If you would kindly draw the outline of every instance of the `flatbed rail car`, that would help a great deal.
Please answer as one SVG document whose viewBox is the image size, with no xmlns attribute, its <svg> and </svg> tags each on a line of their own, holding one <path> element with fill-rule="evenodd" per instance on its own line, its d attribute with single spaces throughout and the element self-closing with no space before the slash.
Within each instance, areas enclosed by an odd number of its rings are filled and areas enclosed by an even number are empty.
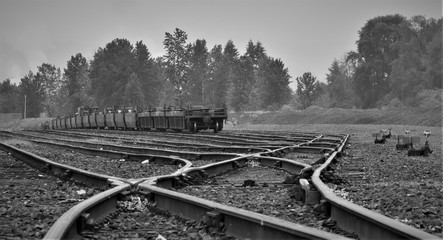
<svg viewBox="0 0 443 240">
<path fill-rule="evenodd" d="M 170 107 L 169 108 L 161 107 L 139 111 L 135 108 L 126 107 L 121 109 L 111 108 L 106 108 L 103 112 L 99 112 L 97 107 L 91 108 L 81 108 L 73 116 L 59 117 L 53 120 L 51 124 L 52 129 L 90 128 L 109 129 L 157 130 L 162 131 L 170 130 L 177 131 L 184 131 L 197 132 L 200 130 L 212 129 L 216 133 L 222 130 L 224 122 L 227 118 L 227 108 L 208 108 L 200 106 L 194 106 L 186 109 Z"/>
</svg>

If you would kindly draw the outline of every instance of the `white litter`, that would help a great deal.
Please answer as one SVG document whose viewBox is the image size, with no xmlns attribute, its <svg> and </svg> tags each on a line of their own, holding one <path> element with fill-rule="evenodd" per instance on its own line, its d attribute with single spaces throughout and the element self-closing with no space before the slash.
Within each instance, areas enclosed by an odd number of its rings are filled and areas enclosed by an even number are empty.
<svg viewBox="0 0 443 240">
<path fill-rule="evenodd" d="M 82 190 L 75 191 L 77 192 L 77 194 L 82 195 L 86 194 L 86 191 L 82 189 Z"/>
</svg>

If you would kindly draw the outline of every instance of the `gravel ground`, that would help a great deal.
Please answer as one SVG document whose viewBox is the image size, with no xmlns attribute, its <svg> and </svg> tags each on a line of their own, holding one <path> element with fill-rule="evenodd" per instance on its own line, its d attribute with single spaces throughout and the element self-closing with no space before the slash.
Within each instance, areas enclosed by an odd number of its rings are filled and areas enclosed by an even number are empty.
<svg viewBox="0 0 443 240">
<path fill-rule="evenodd" d="M 316 132 L 336 134 L 346 133 L 351 135 L 348 152 L 335 167 L 335 175 L 344 180 L 342 184 L 330 184 L 337 194 L 358 204 L 415 227 L 441 236 L 442 228 L 442 203 L 443 195 L 442 172 L 442 129 L 437 127 L 430 127 L 390 125 L 358 125 L 301 124 L 297 125 L 242 125 L 232 126 L 226 125 L 225 130 L 260 130 L 308 132 Z M 210 197 L 214 196 L 214 201 L 228 201 L 224 204 L 229 204 L 260 209 L 260 206 L 251 206 L 255 203 L 283 196 L 281 202 L 261 202 L 267 207 L 262 209 L 263 213 L 275 216 L 280 215 L 284 219 L 298 218 L 310 219 L 302 216 L 315 214 L 315 206 L 298 206 L 295 200 L 290 197 L 292 193 L 290 189 L 271 184 L 266 187 L 262 185 L 241 187 L 221 184 L 217 186 L 190 186 L 197 188 L 194 192 Z M 388 140 L 388 144 L 380 145 L 375 145 L 371 134 L 390 127 L 393 127 L 393 134 L 403 133 L 404 129 L 411 129 L 411 135 L 422 137 L 422 146 L 424 138 L 422 134 L 424 130 L 431 130 L 433 135 L 429 138 L 430 148 L 435 151 L 428 157 L 408 157 L 405 151 L 400 152 L 395 149 L 396 140 Z M 320 217 L 317 222 L 301 223 L 310 226 L 314 225 L 318 227 L 335 230 L 334 223 Z M 246 200 L 230 198 L 228 197 L 235 194 L 236 189 L 240 189 L 239 194 L 247 193 L 245 197 L 261 192 L 256 198 Z M 350 165 L 358 168 L 360 178 L 356 180 L 347 174 Z M 204 233 L 197 230 L 193 232 L 201 235 L 180 236 L 184 238 L 195 239 L 203 237 Z M 271 211 L 285 205 L 285 209 L 277 213 Z M 38 228 L 34 225 L 25 224 L 26 228 Z M 9 205 L 5 205 L 0 213 L 4 214 L 4 208 L 9 209 Z M 151 236 L 162 233 L 155 231 Z M 151 229 L 158 229 L 162 227 L 158 226 Z M 39 155 L 46 154 L 44 150 Z M 174 229 L 165 231 L 179 231 Z M 61 151 L 63 155 L 68 152 Z M 188 222 L 185 226 L 192 224 Z M 268 192 L 272 193 L 269 197 Z"/>
<path fill-rule="evenodd" d="M 265 167 L 252 163 L 246 167 L 235 170 L 222 175 L 207 179 L 202 182 L 199 180 L 197 185 L 192 185 L 177 189 L 177 191 L 223 204 L 279 218 L 288 221 L 353 238 L 358 238 L 356 235 L 342 230 L 337 227 L 334 222 L 322 215 L 320 209 L 319 205 L 306 205 L 299 201 L 295 200 L 295 189 L 294 185 L 286 184 L 281 184 L 288 178 L 293 176 L 285 171 L 279 170 L 275 168 Z"/>
<path fill-rule="evenodd" d="M 161 239 L 161 237 L 170 240 L 179 240 L 183 239 L 194 240 L 233 240 L 234 238 L 221 233 L 217 233 L 207 228 L 203 223 L 187 220 L 158 209 L 141 196 L 128 196 L 127 199 L 118 202 L 117 211 L 108 217 L 92 226 L 87 230 L 82 233 L 83 239 Z"/>
<path fill-rule="evenodd" d="M 68 143 L 69 145 L 82 146 L 89 148 L 97 149 L 100 148 L 86 143 L 87 142 L 100 143 L 107 144 L 111 143 L 112 144 L 117 144 L 113 142 L 106 141 L 106 139 L 101 140 L 97 139 L 90 139 L 88 140 L 83 140 L 82 142 L 74 143 Z M 221 160 L 212 159 L 207 159 L 205 160 L 190 160 L 194 167 L 198 167 L 206 165 L 212 163 L 218 162 Z M 73 162 L 68 164 L 73 164 L 77 167 L 82 169 L 86 169 L 86 165 L 87 166 L 91 164 L 87 162 L 86 163 L 82 162 Z M 16 146 L 20 146 L 24 144 L 28 145 L 32 142 L 18 140 L 14 140 L 13 143 L 20 143 Z M 110 161 L 111 162 L 117 162 L 117 160 L 108 160 L 104 158 L 98 157 L 93 157 L 94 161 L 98 162 L 97 161 L 101 159 L 106 162 Z M 63 151 L 67 154 L 72 151 L 63 150 L 59 149 L 58 152 Z M 56 135 L 57 139 L 67 139 L 64 137 L 60 136 Z M 133 151 L 128 148 L 128 151 L 124 151 L 129 153 L 133 152 L 138 153 L 137 151 Z M 85 159 L 90 159 L 90 156 L 81 154 L 85 156 Z M 144 148 L 140 145 L 129 145 L 132 146 L 136 146 L 140 148 Z M 155 166 L 151 165 L 154 168 L 150 170 L 155 171 Z M 39 145 L 40 146 L 45 147 L 44 143 Z M 61 160 L 62 162 L 66 162 L 68 160 Z M 164 170 L 168 170 L 166 165 Z M 170 174 L 171 172 L 167 172 L 164 174 Z M 46 154 L 47 157 L 52 155 Z M 123 146 L 126 144 L 118 144 Z M 69 159 L 72 157 L 67 157 L 65 158 Z M 136 164 L 136 168 L 140 165 Z M 34 146 L 38 144 L 33 143 Z M 32 136 L 36 136 L 34 133 Z M 181 149 L 177 151 L 182 151 Z M 215 153 L 214 151 L 210 153 Z M 137 174 L 136 172 L 132 174 Z M 156 175 L 161 175 L 160 173 Z M 112 170 L 112 167 L 109 168 Z M 172 172 L 178 169 L 174 168 L 176 169 Z M 131 163 L 134 164 L 134 162 Z M 94 166 L 91 167 L 94 168 Z M 100 169 L 97 170 L 100 171 Z"/>
<path fill-rule="evenodd" d="M 294 152 L 290 152 L 282 156 L 282 158 L 285 158 L 294 160 L 298 162 L 310 165 L 314 164 L 317 161 L 323 157 L 323 155 L 319 154 L 301 153 Z"/>
<path fill-rule="evenodd" d="M 350 139 L 351 146 L 348 151 L 348 156 L 343 157 L 337 165 L 335 173 L 349 183 L 330 186 L 346 198 L 355 203 L 422 230 L 432 233 L 442 233 L 443 221 L 442 217 L 443 201 L 443 186 L 441 172 L 442 167 L 441 160 L 436 157 L 437 153 L 428 157 L 408 157 L 405 151 L 395 151 L 396 140 L 391 140 L 382 146 Z M 360 176 L 365 181 L 356 181 L 346 173 L 349 165 L 353 165 L 357 160 Z"/>
<path fill-rule="evenodd" d="M 238 129 L 247 130 L 298 131 L 330 133 L 343 133 L 350 134 L 348 156 L 343 157 L 336 168 L 336 174 L 349 183 L 339 185 L 329 184 L 334 189 L 337 195 L 377 212 L 417 228 L 442 237 L 443 221 L 442 217 L 443 201 L 443 189 L 442 128 L 404 125 L 377 125 L 303 124 L 294 125 L 239 125 L 226 128 L 234 131 Z M 428 140 L 433 153 L 426 157 L 408 157 L 406 151 L 397 151 L 395 147 L 397 140 L 389 139 L 386 144 L 374 144 L 374 138 L 372 134 L 392 127 L 392 134 L 404 134 L 404 130 L 411 130 L 410 135 L 421 137 L 421 143 L 414 146 L 420 148 L 425 140 L 422 132 L 429 129 L 432 133 Z M 345 174 L 349 165 L 356 167 L 361 174 L 357 181 L 351 176 Z"/>
<path fill-rule="evenodd" d="M 24 141 L 19 141 L 15 146 L 26 151 L 30 152 L 53 161 L 89 171 L 108 175 L 122 178 L 131 179 L 151 177 L 152 176 L 167 175 L 171 174 L 178 170 L 178 166 L 174 165 L 144 164 L 134 161 L 126 161 L 123 159 L 113 159 L 83 154 L 72 151 L 53 148 Z"/>
<path fill-rule="evenodd" d="M 60 216 L 73 206 L 99 192 L 99 190 L 60 180 L 55 177 L 47 175 L 41 172 L 31 168 L 22 162 L 13 158 L 4 152 L 0 150 L 0 239 L 41 239 Z"/>
</svg>

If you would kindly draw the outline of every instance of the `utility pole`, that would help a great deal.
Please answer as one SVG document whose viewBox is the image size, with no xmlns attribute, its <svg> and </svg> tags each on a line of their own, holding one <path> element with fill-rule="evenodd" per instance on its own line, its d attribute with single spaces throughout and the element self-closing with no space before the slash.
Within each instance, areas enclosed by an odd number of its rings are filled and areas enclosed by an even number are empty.
<svg viewBox="0 0 443 240">
<path fill-rule="evenodd" d="M 205 98 L 204 83 L 204 78 L 202 78 L 202 105 L 205 106 Z"/>
<path fill-rule="evenodd" d="M 24 119 L 26 119 L 26 103 L 27 99 L 26 101 L 27 97 L 25 94 L 24 107 Z"/>
</svg>

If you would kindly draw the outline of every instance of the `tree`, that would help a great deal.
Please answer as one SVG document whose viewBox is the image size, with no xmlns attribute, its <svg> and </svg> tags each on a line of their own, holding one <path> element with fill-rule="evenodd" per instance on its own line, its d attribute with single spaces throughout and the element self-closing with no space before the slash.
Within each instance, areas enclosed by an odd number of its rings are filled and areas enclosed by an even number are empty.
<svg viewBox="0 0 443 240">
<path fill-rule="evenodd" d="M 236 107 L 232 104 L 235 104 L 234 97 L 235 99 L 236 89 L 235 83 L 236 79 L 236 69 L 238 69 L 240 60 L 238 51 L 234 44 L 232 40 L 229 40 L 226 44 L 224 48 L 223 55 L 223 66 L 225 69 L 225 79 L 227 85 L 226 96 L 226 102 L 229 108 L 235 109 Z"/>
<path fill-rule="evenodd" d="M 167 81 L 169 81 L 173 87 L 177 97 L 176 105 L 181 106 L 187 103 L 189 99 L 190 92 L 189 81 L 188 74 L 189 76 L 189 49 L 186 44 L 187 38 L 187 34 L 182 30 L 176 28 L 173 34 L 166 32 L 165 34 L 165 38 L 163 42 L 166 53 L 164 57 L 166 62 L 166 71 Z"/>
<path fill-rule="evenodd" d="M 145 105 L 145 97 L 143 93 L 141 85 L 137 76 L 137 74 L 133 73 L 131 75 L 127 84 L 125 87 L 124 93 L 125 97 L 124 102 L 122 102 L 123 105 L 128 106 L 138 106 L 140 107 Z"/>
<path fill-rule="evenodd" d="M 259 76 L 257 83 L 260 83 L 259 88 L 259 98 L 261 103 L 260 108 L 263 109 L 275 110 L 280 108 L 291 100 L 291 90 L 289 86 L 291 77 L 288 73 L 288 69 L 285 67 L 283 62 L 279 59 L 275 59 L 266 57 L 262 60 L 262 64 L 260 64 L 258 76 Z"/>
<path fill-rule="evenodd" d="M 409 98 L 414 98 L 417 93 L 424 87 L 424 81 L 422 81 L 422 72 L 424 72 L 424 67 L 422 64 L 422 60 L 420 48 L 418 43 L 412 39 L 409 41 L 403 41 L 397 45 L 399 45 L 400 52 L 398 58 L 392 61 L 392 71 L 390 77 L 391 91 L 393 96 L 397 97 L 400 101 L 404 101 Z"/>
<path fill-rule="evenodd" d="M 49 117 L 53 116 L 58 115 L 63 106 L 60 106 L 60 99 L 58 96 L 60 92 L 62 84 L 61 72 L 59 68 L 57 68 L 53 65 L 44 62 L 41 66 L 38 66 L 38 71 L 34 77 L 37 82 L 41 83 L 42 89 L 44 93 L 43 102 L 43 106 Z"/>
<path fill-rule="evenodd" d="M 208 71 L 208 60 L 209 54 L 206 45 L 206 41 L 197 39 L 195 43 L 192 45 L 190 54 L 189 73 L 190 95 L 190 102 L 194 104 L 201 104 L 205 105 L 207 102 L 207 93 L 205 93 L 205 86 L 207 85 Z"/>
<path fill-rule="evenodd" d="M 22 107 L 19 103 L 21 102 L 20 99 L 23 96 L 20 96 L 18 87 L 14 84 L 12 84 L 10 80 L 6 79 L 5 81 L 1 82 L 0 83 L 0 113 L 10 113 L 21 112 Z"/>
<path fill-rule="evenodd" d="M 334 59 L 326 78 L 327 84 L 325 88 L 324 94 L 328 94 L 329 101 L 328 103 L 328 107 L 332 107 L 351 108 L 357 105 L 356 101 L 356 97 L 354 92 L 352 88 L 352 80 L 354 69 L 353 63 L 345 60 L 350 57 L 345 57 L 345 59 L 341 61 Z"/>
<path fill-rule="evenodd" d="M 399 52 L 398 58 L 394 59 L 391 64 L 392 70 L 390 77 L 392 96 L 403 102 L 413 103 L 419 91 L 423 89 L 438 87 L 433 82 L 441 84 L 441 20 L 439 25 L 437 20 L 431 19 L 427 20 L 424 16 L 415 16 L 403 22 L 400 29 L 401 37 L 395 46 Z M 433 39 L 437 39 L 435 46 L 438 47 L 429 51 L 428 46 L 432 46 Z M 430 56 L 436 56 L 431 60 Z"/>
<path fill-rule="evenodd" d="M 36 78 L 34 74 L 30 71 L 27 75 L 22 78 L 20 83 L 18 87 L 19 87 L 20 95 L 25 96 L 26 94 L 27 99 L 26 106 L 27 104 L 26 112 L 26 116 L 31 118 L 40 117 L 40 114 L 44 111 L 44 106 L 45 94 L 44 85 L 41 78 Z M 20 103 L 21 104 L 25 103 L 22 100 Z"/>
<path fill-rule="evenodd" d="M 262 59 L 266 57 L 266 52 L 264 48 L 261 43 L 262 42 L 258 42 L 255 44 L 250 40 L 247 45 L 247 47 L 245 55 L 246 57 L 250 57 L 255 69 L 256 69 L 259 67 L 259 63 Z"/>
<path fill-rule="evenodd" d="M 129 41 L 125 39 L 116 39 L 109 43 L 108 43 L 104 49 L 100 48 L 98 50 L 94 55 L 91 65 L 90 75 L 92 91 L 95 98 L 95 102 L 104 107 L 107 106 L 117 106 L 122 104 L 125 98 L 124 93 L 125 86 L 126 86 L 133 71 L 134 62 L 133 47 Z"/>
<path fill-rule="evenodd" d="M 154 105 L 158 104 L 159 99 L 159 95 L 162 87 L 162 79 L 159 75 L 161 71 L 155 61 L 152 57 L 146 45 L 141 41 L 140 41 L 135 44 L 134 55 L 136 60 L 135 61 L 134 71 L 137 75 L 138 80 L 141 86 L 142 91 L 144 96 L 144 104 Z"/>
<path fill-rule="evenodd" d="M 318 97 L 321 92 L 321 89 L 318 81 L 316 81 L 316 77 L 312 76 L 313 75 L 309 72 L 305 72 L 301 77 L 297 77 L 296 79 L 297 83 L 297 88 L 296 93 L 300 102 L 302 105 L 302 109 L 306 109 L 307 107 L 311 106 L 313 101 Z"/>
<path fill-rule="evenodd" d="M 250 40 L 247 45 L 246 51 L 244 57 L 249 58 L 253 66 L 253 77 L 249 80 L 248 85 L 251 85 L 250 90 L 248 93 L 248 104 L 247 108 L 251 110 L 257 110 L 263 107 L 264 105 L 263 93 L 266 93 L 266 81 L 269 81 L 263 76 L 259 74 L 263 73 L 260 68 L 266 68 L 267 60 L 267 56 L 264 48 L 260 42 L 258 42 L 255 44 Z"/>
<path fill-rule="evenodd" d="M 424 64 L 426 67 L 424 78 L 426 79 L 425 84 L 426 88 L 431 89 L 437 88 L 440 89 L 442 88 L 442 81 L 443 77 L 442 72 L 442 68 L 443 64 L 442 59 L 442 17 L 435 24 L 435 29 L 433 37 L 429 41 L 426 46 L 426 54 L 424 58 Z"/>
<path fill-rule="evenodd" d="M 402 16 L 397 14 L 378 17 L 369 20 L 359 32 L 359 40 L 357 41 L 358 57 L 354 58 L 360 61 L 355 73 L 354 80 L 354 88 L 357 95 L 361 100 L 363 109 L 375 106 L 376 102 L 386 94 L 390 92 L 390 88 L 388 80 L 391 73 L 391 62 L 398 57 L 398 48 L 394 47 L 401 38 L 400 31 L 400 27 L 406 19 Z"/>
<path fill-rule="evenodd" d="M 236 111 L 240 111 L 246 109 L 249 102 L 249 94 L 252 87 L 254 76 L 254 71 L 253 66 L 252 59 L 248 57 L 242 56 L 237 63 L 234 68 L 233 75 L 233 85 L 232 94 L 230 99 L 229 106 L 233 108 Z"/>
<path fill-rule="evenodd" d="M 209 104 L 217 106 L 222 106 L 226 104 L 228 83 L 228 67 L 224 63 L 223 49 L 221 45 L 215 45 L 209 54 L 208 61 L 208 80 L 205 86 L 205 90 L 206 94 Z"/>
<path fill-rule="evenodd" d="M 84 106 L 88 106 L 93 104 L 91 84 L 89 77 L 89 65 L 85 57 L 83 57 L 81 53 L 77 53 L 75 56 L 71 56 L 70 60 L 67 63 L 67 68 L 64 69 L 65 84 L 64 86 L 66 93 L 68 102 L 67 107 L 71 114 L 77 111 L 78 107 Z"/>
</svg>

